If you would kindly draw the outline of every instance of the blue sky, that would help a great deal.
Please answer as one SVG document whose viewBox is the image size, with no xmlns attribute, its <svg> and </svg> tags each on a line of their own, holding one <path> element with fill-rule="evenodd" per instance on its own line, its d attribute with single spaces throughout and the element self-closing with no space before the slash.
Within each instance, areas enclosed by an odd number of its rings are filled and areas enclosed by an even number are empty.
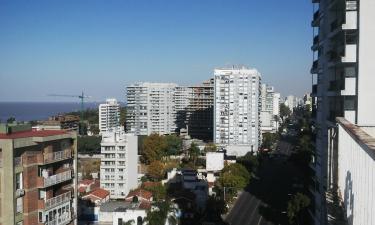
<svg viewBox="0 0 375 225">
<path fill-rule="evenodd" d="M 85 0 L 60 1 L 40 0 L 36 1 L 0 0 L 0 101 L 75 101 L 75 99 L 65 99 L 46 97 L 49 93 L 64 94 L 78 94 L 83 90 L 97 101 L 103 100 L 107 97 L 115 97 L 123 101 L 125 97 L 125 86 L 136 81 L 176 82 L 182 85 L 196 84 L 211 77 L 214 68 L 234 64 L 244 64 L 258 69 L 262 74 L 263 81 L 275 86 L 284 96 L 290 94 L 301 95 L 311 89 L 311 79 L 309 72 L 312 55 L 310 49 L 312 38 L 312 29 L 310 25 L 312 10 L 311 1 L 279 0 L 154 0 Z"/>
</svg>

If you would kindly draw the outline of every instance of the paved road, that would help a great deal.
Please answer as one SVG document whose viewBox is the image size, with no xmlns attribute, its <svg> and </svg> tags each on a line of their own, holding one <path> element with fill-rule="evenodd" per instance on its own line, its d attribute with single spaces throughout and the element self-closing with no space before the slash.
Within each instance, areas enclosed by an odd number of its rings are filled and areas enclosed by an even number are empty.
<svg viewBox="0 0 375 225">
<path fill-rule="evenodd" d="M 249 186 L 245 190 L 239 197 L 231 211 L 229 213 L 225 220 L 230 225 L 260 225 L 283 224 L 287 224 L 286 217 L 282 212 L 286 210 L 286 206 L 289 199 L 288 193 L 290 193 L 292 187 L 293 179 L 296 175 L 296 170 L 287 159 L 292 150 L 292 145 L 285 141 L 280 141 L 278 144 L 278 148 L 269 159 L 264 159 L 259 168 L 255 178 L 252 179 Z"/>
<path fill-rule="evenodd" d="M 247 192 L 243 192 L 239 197 L 235 205 L 232 209 L 230 213 L 225 220 L 227 222 L 231 225 L 253 225 L 251 224 L 260 225 L 264 225 L 273 224 L 265 220 L 262 215 L 259 212 L 259 208 L 260 206 L 264 206 L 264 203 L 253 195 Z"/>
</svg>

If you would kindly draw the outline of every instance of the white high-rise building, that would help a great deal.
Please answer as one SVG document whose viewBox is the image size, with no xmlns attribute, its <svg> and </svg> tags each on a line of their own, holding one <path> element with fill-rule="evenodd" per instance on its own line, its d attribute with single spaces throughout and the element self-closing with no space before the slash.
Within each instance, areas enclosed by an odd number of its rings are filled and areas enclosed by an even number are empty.
<svg viewBox="0 0 375 225">
<path fill-rule="evenodd" d="M 111 132 L 102 132 L 101 151 L 102 155 L 100 169 L 100 186 L 110 192 L 110 198 L 115 199 L 124 199 L 131 189 L 138 187 L 138 141 L 137 136 L 125 133 L 124 131 L 115 131 Z"/>
<path fill-rule="evenodd" d="M 333 224 L 339 218 L 335 218 L 336 212 L 332 212 L 333 207 L 332 195 L 343 202 L 336 204 L 344 207 L 344 218 L 346 224 L 375 224 L 374 209 L 375 197 L 374 193 L 375 183 L 373 178 L 375 173 L 374 140 L 370 135 L 374 136 L 375 116 L 375 88 L 375 65 L 374 61 L 375 43 L 375 2 L 371 0 L 349 1 L 313 0 L 315 10 L 312 23 L 314 34 L 312 49 L 314 53 L 314 59 L 311 70 L 313 76 L 312 99 L 312 114 L 315 130 L 315 150 L 312 165 L 315 176 L 311 187 L 314 207 L 313 213 L 315 224 Z"/>
<path fill-rule="evenodd" d="M 214 139 L 216 144 L 222 146 L 226 147 L 228 155 L 233 155 L 240 156 L 244 155 L 248 152 L 257 152 L 259 144 L 260 134 L 259 112 L 260 112 L 260 89 L 261 74 L 255 69 L 251 69 L 243 67 L 234 67 L 230 68 L 214 69 L 215 81 L 214 126 Z"/>
<path fill-rule="evenodd" d="M 174 133 L 176 130 L 176 108 L 174 99 L 175 95 L 174 95 L 177 84 L 171 83 L 158 83 L 138 82 L 127 87 L 127 101 L 128 107 L 126 125 L 126 131 L 138 135 L 149 135 L 152 133 L 162 134 L 161 135 Z"/>
<path fill-rule="evenodd" d="M 261 129 L 262 133 L 269 132 L 276 132 L 277 130 L 277 121 L 275 120 L 275 116 L 279 116 L 279 110 L 280 94 L 275 92 L 273 86 L 265 85 L 267 84 L 262 84 L 261 87 L 261 103 L 262 101 L 261 108 L 260 116 L 261 124 Z"/>
<path fill-rule="evenodd" d="M 102 104 L 99 105 L 99 125 L 100 133 L 106 132 L 114 130 L 119 129 L 120 125 L 120 106 L 117 101 L 116 99 L 108 99 L 107 98 L 106 103 Z"/>
</svg>

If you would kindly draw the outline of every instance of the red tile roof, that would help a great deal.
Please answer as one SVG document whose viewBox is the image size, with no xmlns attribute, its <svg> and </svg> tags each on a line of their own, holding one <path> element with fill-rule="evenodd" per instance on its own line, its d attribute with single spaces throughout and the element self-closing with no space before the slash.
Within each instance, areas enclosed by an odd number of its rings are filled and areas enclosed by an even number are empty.
<svg viewBox="0 0 375 225">
<path fill-rule="evenodd" d="M 94 183 L 94 180 L 86 179 L 82 180 L 79 182 L 79 185 L 85 185 L 86 186 L 91 184 Z"/>
<path fill-rule="evenodd" d="M 87 192 L 86 191 L 86 187 L 82 186 L 78 188 L 78 192 L 83 193 Z"/>
<path fill-rule="evenodd" d="M 135 189 L 137 190 L 130 191 L 128 195 L 127 194 L 126 199 L 136 196 L 146 199 L 150 200 L 152 197 L 153 196 L 152 193 L 143 189 Z"/>
<path fill-rule="evenodd" d="M 101 199 L 104 199 L 105 198 L 110 194 L 109 191 L 105 190 L 101 188 L 99 188 L 95 190 L 88 194 L 88 195 L 92 195 Z"/>
<path fill-rule="evenodd" d="M 161 185 L 160 182 L 153 182 L 147 181 L 143 183 L 142 186 L 144 188 L 157 186 Z"/>
<path fill-rule="evenodd" d="M 20 138 L 37 137 L 45 137 L 58 135 L 67 134 L 67 131 L 61 130 L 47 130 L 33 131 L 32 130 L 28 131 L 16 132 L 9 134 L 0 133 L 0 139 L 16 139 Z"/>
<path fill-rule="evenodd" d="M 146 210 L 151 209 L 151 203 L 150 202 L 142 201 L 140 205 L 139 206 L 140 209 L 145 209 Z"/>
</svg>

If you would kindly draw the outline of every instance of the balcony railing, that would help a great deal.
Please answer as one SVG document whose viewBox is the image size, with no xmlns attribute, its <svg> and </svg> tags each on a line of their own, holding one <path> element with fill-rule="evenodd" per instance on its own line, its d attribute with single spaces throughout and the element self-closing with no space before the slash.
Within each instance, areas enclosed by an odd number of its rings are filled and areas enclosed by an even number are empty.
<svg viewBox="0 0 375 225">
<path fill-rule="evenodd" d="M 67 150 L 60 151 L 49 153 L 45 153 L 44 156 L 44 163 L 52 163 L 50 162 L 60 161 L 66 159 L 71 158 L 71 149 L 67 149 Z"/>
<path fill-rule="evenodd" d="M 54 185 L 71 179 L 72 178 L 72 174 L 71 170 L 69 170 L 64 172 L 48 177 L 49 178 L 44 178 L 44 187 L 46 187 Z"/>
<path fill-rule="evenodd" d="M 56 215 L 55 217 L 57 217 L 56 219 L 46 222 L 45 225 L 63 225 L 68 224 L 71 220 L 71 216 L 69 212 L 66 212 L 61 215 L 57 214 Z"/>
<path fill-rule="evenodd" d="M 70 191 L 65 193 L 52 198 L 46 200 L 45 203 L 45 210 L 47 210 L 55 207 L 71 200 L 71 193 Z"/>
</svg>

